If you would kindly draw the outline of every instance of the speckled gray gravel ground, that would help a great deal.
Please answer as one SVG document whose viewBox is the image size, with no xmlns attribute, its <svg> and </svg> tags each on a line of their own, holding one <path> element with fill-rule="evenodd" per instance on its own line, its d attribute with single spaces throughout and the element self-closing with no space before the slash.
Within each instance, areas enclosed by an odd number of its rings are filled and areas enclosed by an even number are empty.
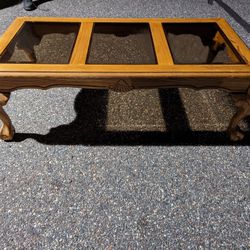
<svg viewBox="0 0 250 250">
<path fill-rule="evenodd" d="M 53 89 L 48 91 L 30 90 L 15 91 L 6 109 L 12 118 L 17 131 L 16 142 L 6 143 L 0 141 L 0 249 L 249 249 L 250 213 L 249 173 L 250 159 L 249 137 L 240 145 L 230 145 L 222 132 L 234 110 L 230 98 L 224 92 L 218 91 L 164 90 L 122 94 L 76 89 Z M 35 12 L 26 12 L 18 5 L 0 11 L 0 34 L 4 31 L 16 16 L 30 15 L 45 16 L 146 17 L 211 17 L 218 16 L 226 18 L 246 43 L 250 47 L 250 36 L 237 22 L 215 3 L 211 7 L 205 0 L 133 1 L 77 1 L 55 0 L 42 4 Z M 246 22 L 250 21 L 250 2 L 246 0 L 234 1 L 226 1 Z M 143 109 L 149 100 L 156 110 L 153 115 L 149 109 Z M 142 115 L 142 121 L 130 108 L 132 104 Z M 170 129 L 171 135 L 165 136 L 164 131 Z M 119 133 L 119 131 L 126 128 L 129 132 Z M 124 101 L 132 101 L 125 107 Z M 196 131 L 193 135 L 187 128 Z M 216 108 L 217 101 L 222 105 Z"/>
</svg>

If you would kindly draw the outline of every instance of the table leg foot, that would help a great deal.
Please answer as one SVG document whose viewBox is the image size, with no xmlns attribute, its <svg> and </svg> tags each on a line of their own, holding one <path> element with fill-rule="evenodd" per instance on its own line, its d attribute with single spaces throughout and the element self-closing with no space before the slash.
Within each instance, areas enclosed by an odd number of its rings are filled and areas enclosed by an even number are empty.
<svg viewBox="0 0 250 250">
<path fill-rule="evenodd" d="M 236 103 L 238 110 L 236 113 L 232 118 L 229 125 L 228 130 L 227 130 L 231 140 L 236 141 L 242 140 L 244 137 L 244 135 L 242 131 L 240 131 L 240 129 L 238 125 L 240 121 L 250 115 L 250 88 L 245 99 L 238 100 Z"/>
<path fill-rule="evenodd" d="M 0 93 L 0 120 L 1 120 L 3 124 L 1 128 L 0 129 L 0 139 L 7 141 L 8 141 L 12 140 L 14 136 L 15 130 L 9 117 L 7 113 L 4 111 L 3 106 L 5 106 L 7 103 L 10 97 L 10 93 Z"/>
</svg>

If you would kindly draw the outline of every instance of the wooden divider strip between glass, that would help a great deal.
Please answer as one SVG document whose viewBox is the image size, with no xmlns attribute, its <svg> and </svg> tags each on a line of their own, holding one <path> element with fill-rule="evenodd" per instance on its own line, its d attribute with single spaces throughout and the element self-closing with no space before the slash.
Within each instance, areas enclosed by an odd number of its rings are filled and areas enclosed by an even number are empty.
<svg viewBox="0 0 250 250">
<path fill-rule="evenodd" d="M 158 64 L 161 65 L 174 65 L 173 60 L 168 43 L 166 39 L 162 25 L 162 23 L 158 22 L 149 22 L 153 41 L 156 56 Z"/>
<path fill-rule="evenodd" d="M 87 56 L 93 27 L 93 23 L 89 22 L 81 22 L 81 24 L 77 38 L 73 51 L 70 62 L 70 64 L 85 64 L 85 63 Z"/>
</svg>

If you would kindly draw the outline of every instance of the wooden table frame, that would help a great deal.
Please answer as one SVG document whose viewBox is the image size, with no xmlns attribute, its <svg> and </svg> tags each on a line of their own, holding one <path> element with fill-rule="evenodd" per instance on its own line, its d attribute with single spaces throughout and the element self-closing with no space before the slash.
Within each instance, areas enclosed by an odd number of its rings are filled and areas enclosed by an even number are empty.
<svg viewBox="0 0 250 250">
<path fill-rule="evenodd" d="M 106 88 L 118 91 L 128 91 L 134 89 L 185 87 L 198 89 L 213 88 L 218 88 L 226 90 L 234 94 L 241 94 L 242 98 L 236 102 L 239 111 L 233 116 L 228 128 L 228 132 L 232 140 L 239 140 L 243 138 L 243 133 L 239 131 L 238 126 L 239 122 L 250 114 L 250 51 L 244 43 L 225 20 L 221 18 L 191 18 L 176 19 L 162 18 L 144 18 L 140 19 L 132 18 L 60 18 L 38 17 L 22 17 L 14 20 L 13 22 L 0 39 L 0 56 L 25 22 L 76 22 L 80 23 L 80 29 L 75 44 L 69 64 L 31 64 L 20 64 L 0 63 L 0 118 L 3 122 L 3 126 L 0 130 L 0 138 L 4 140 L 12 140 L 14 133 L 14 128 L 9 117 L 2 107 L 7 104 L 11 92 L 18 89 L 27 88 L 34 88 L 45 89 L 53 87 L 62 87 L 66 86 L 70 87 L 91 88 Z M 86 60 L 93 27 L 95 22 L 128 23 L 149 23 L 156 56 L 158 64 L 152 65 L 101 65 L 85 64 Z M 180 65 L 174 64 L 168 43 L 162 25 L 164 23 L 216 23 L 238 53 L 245 64 L 232 64 L 218 65 L 214 64 L 196 65 Z"/>
</svg>

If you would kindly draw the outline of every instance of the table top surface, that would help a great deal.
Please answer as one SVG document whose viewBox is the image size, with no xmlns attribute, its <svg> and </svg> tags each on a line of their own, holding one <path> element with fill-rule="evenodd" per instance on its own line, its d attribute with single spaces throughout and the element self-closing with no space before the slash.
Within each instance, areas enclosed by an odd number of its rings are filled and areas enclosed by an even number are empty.
<svg viewBox="0 0 250 250">
<path fill-rule="evenodd" d="M 10 72 L 21 72 L 30 73 L 34 72 L 97 73 L 153 73 L 177 74 L 184 73 L 216 74 L 243 75 L 250 76 L 250 53 L 248 48 L 225 20 L 220 18 L 194 19 L 144 18 L 140 19 L 136 18 L 127 19 L 117 18 L 60 18 L 38 17 L 22 17 L 15 20 L 0 39 L 0 76 Z"/>
</svg>

